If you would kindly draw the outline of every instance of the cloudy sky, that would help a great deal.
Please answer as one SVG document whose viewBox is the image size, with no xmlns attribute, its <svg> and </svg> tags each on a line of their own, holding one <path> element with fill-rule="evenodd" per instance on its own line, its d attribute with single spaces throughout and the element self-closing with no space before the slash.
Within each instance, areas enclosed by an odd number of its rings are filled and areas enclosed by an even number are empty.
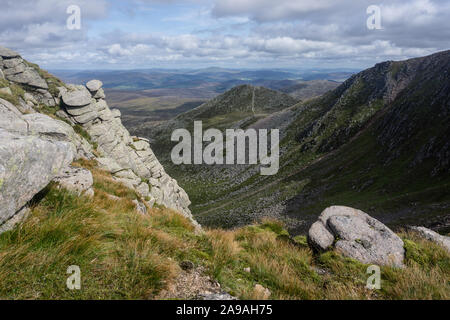
<svg viewBox="0 0 450 320">
<path fill-rule="evenodd" d="M 19 51 L 24 57 L 49 69 L 119 69 L 142 68 L 193 68 L 214 66 L 240 68 L 364 68 L 385 60 L 396 60 L 425 55 L 438 51 L 450 49 L 450 1 L 446 0 L 358 0 L 146 0 L 0 0 L 0 44 Z M 67 8 L 71 5 L 77 5 L 81 11 L 81 29 L 71 31 L 67 26 Z M 367 29 L 367 8 L 371 5 L 377 5 L 381 10 L 381 29 Z"/>
</svg>

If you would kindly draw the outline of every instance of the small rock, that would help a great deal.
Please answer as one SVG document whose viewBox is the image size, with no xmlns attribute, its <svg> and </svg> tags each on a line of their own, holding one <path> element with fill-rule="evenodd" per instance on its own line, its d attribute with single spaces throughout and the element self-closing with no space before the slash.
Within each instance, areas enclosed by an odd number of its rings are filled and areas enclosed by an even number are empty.
<svg viewBox="0 0 450 320">
<path fill-rule="evenodd" d="M 87 192 L 87 196 L 93 195 L 93 191 L 92 189 L 93 183 L 93 179 L 92 175 L 90 171 L 86 169 L 69 166 L 69 167 L 65 168 L 58 177 L 53 180 L 61 185 L 61 186 L 70 191 L 72 191 L 80 195 L 83 193 Z"/>
<path fill-rule="evenodd" d="M 99 80 L 92 80 L 88 82 L 87 82 L 86 86 L 89 91 L 94 92 L 98 91 L 103 85 L 103 83 Z"/>
<path fill-rule="evenodd" d="M 415 232 L 422 237 L 443 247 L 449 252 L 450 252 L 450 237 L 441 235 L 427 228 L 419 226 L 412 226 L 414 227 L 409 227 L 408 229 L 414 232 Z"/>
<path fill-rule="evenodd" d="M 222 293 L 202 293 L 197 296 L 197 299 L 200 300 L 225 300 L 223 301 L 232 300 L 237 300 L 236 298 L 225 292 L 220 292 Z"/>
<path fill-rule="evenodd" d="M 188 260 L 184 260 L 186 261 L 179 262 L 181 263 L 179 264 L 182 269 L 186 271 L 194 269 L 195 267 L 194 263 Z"/>
<path fill-rule="evenodd" d="M 251 271 L 250 267 L 246 267 L 245 269 L 244 267 L 244 271 L 248 273 L 252 272 Z"/>
<path fill-rule="evenodd" d="M 312 248 L 318 251 L 323 251 L 329 249 L 333 245 L 334 241 L 334 237 L 331 233 L 321 221 L 316 221 L 310 228 L 308 232 L 308 239 L 307 237 L 308 242 Z"/>
<path fill-rule="evenodd" d="M 102 88 L 98 90 L 93 97 L 93 98 L 98 99 L 105 99 L 106 97 L 106 96 L 103 89 Z"/>
<path fill-rule="evenodd" d="M 254 288 L 254 293 L 256 297 L 257 300 L 266 300 L 270 298 L 271 294 L 270 290 L 266 288 L 259 284 L 256 284 Z"/>
<path fill-rule="evenodd" d="M 11 95 L 12 95 L 12 92 L 10 88 L 8 87 L 3 87 L 5 88 L 0 88 L 0 93 Z"/>
</svg>

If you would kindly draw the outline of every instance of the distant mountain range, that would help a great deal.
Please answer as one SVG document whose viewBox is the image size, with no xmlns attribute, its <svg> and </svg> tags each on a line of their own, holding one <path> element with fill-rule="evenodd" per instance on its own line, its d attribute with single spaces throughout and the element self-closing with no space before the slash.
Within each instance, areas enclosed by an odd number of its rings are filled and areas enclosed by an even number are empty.
<svg viewBox="0 0 450 320">
<path fill-rule="evenodd" d="M 263 86 L 274 89 L 295 85 L 298 81 L 317 80 L 343 81 L 350 77 L 357 70 L 344 70 L 294 71 L 296 72 L 281 70 L 238 70 L 218 68 L 208 68 L 197 70 L 163 70 L 159 69 L 139 70 L 125 70 L 127 71 L 113 70 L 102 71 L 96 70 L 87 71 L 67 70 L 51 70 L 51 72 L 67 82 L 79 84 L 84 83 L 90 79 L 97 78 L 103 82 L 106 89 L 127 90 L 140 90 L 159 89 L 182 88 L 207 88 L 211 91 L 221 93 L 235 86 L 242 84 L 250 84 L 258 86 Z"/>
<path fill-rule="evenodd" d="M 291 72 L 284 70 L 238 70 L 218 68 L 207 68 L 198 70 L 164 70 L 160 69 L 116 71 L 52 71 L 59 77 L 70 83 L 81 84 L 93 78 L 98 78 L 104 83 L 107 99 L 109 105 L 120 110 L 123 116 L 122 120 L 128 128 L 133 128 L 142 124 L 168 120 L 183 112 L 190 110 L 236 86 L 250 84 L 284 92 L 297 99 L 303 100 L 320 95 L 336 87 L 340 84 L 339 80 L 344 80 L 352 75 L 351 71 L 343 70 L 316 71 L 312 70 Z M 316 78 L 322 80 L 307 80 Z"/>
<path fill-rule="evenodd" d="M 336 88 L 319 97 L 296 103 L 288 94 L 250 86 L 235 88 L 200 106 L 158 126 L 140 125 L 130 130 L 150 138 L 155 152 L 169 172 L 191 196 L 193 213 L 203 225 L 232 227 L 246 224 L 265 216 L 271 216 L 285 221 L 293 233 L 303 233 L 320 211 L 331 205 L 345 205 L 359 208 L 395 228 L 409 223 L 426 225 L 449 232 L 450 222 L 450 112 L 450 50 L 429 56 L 397 62 L 387 61 L 354 75 Z M 189 165 L 174 166 L 169 159 L 171 147 L 170 132 L 177 127 L 191 128 L 193 120 L 203 120 L 209 127 L 228 128 L 279 128 L 282 132 L 280 170 L 276 176 L 260 176 L 258 165 L 223 166 Z M 270 106 L 248 110 L 250 92 L 255 92 L 261 106 Z M 285 90 L 292 93 L 303 88 L 299 85 Z"/>
</svg>

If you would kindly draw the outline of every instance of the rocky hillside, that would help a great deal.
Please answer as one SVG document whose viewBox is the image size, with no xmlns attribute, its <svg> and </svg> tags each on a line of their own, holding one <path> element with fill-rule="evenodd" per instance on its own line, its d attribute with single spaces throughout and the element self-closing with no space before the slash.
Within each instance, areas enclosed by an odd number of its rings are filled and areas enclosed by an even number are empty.
<svg viewBox="0 0 450 320">
<path fill-rule="evenodd" d="M 114 180 L 121 183 L 136 193 L 135 204 L 143 211 L 156 205 L 161 205 L 174 210 L 189 218 L 198 227 L 189 210 L 190 201 L 188 195 L 164 170 L 152 151 L 147 139 L 131 136 L 122 124 L 118 110 L 110 110 L 106 102 L 101 82 L 96 80 L 90 81 L 84 86 L 66 85 L 38 67 L 22 59 L 19 54 L 5 48 L 0 48 L 0 141 L 0 186 L 1 190 L 0 207 L 0 228 L 5 229 L 24 216 L 29 201 L 51 181 L 55 181 L 80 193 L 92 194 L 93 179 L 89 170 L 72 168 L 71 163 L 82 158 L 96 161 L 101 169 L 111 173 Z"/>
<path fill-rule="evenodd" d="M 101 81 L 91 80 L 84 86 L 66 85 L 37 66 L 27 62 L 11 50 L 0 48 L 0 294 L 0 299 L 328 299 L 449 299 L 450 238 L 421 227 L 414 227 L 397 234 L 378 220 L 359 210 L 343 206 L 332 206 L 314 213 L 322 212 L 309 229 L 308 236 L 291 236 L 282 222 L 266 218 L 259 223 L 232 230 L 201 228 L 189 212 L 189 197 L 165 171 L 153 153 L 146 139 L 131 136 L 121 123 L 119 111 L 107 107 Z M 302 145 L 304 129 L 301 124 L 290 121 L 286 114 L 301 115 L 308 107 L 301 105 L 277 111 L 285 124 L 285 140 Z M 378 264 L 383 277 L 380 288 L 367 287 L 368 266 Z M 339 142 L 331 143 L 336 135 L 330 134 L 316 144 L 310 142 L 303 152 L 336 147 Z M 423 170 L 439 180 L 447 166 L 445 161 L 434 161 Z M 68 289 L 70 268 L 75 266 L 81 271 L 81 285 L 73 290 Z M 271 208 L 266 190 L 251 190 L 247 196 L 256 191 L 262 205 Z M 267 184 L 286 192 L 286 180 L 276 180 Z M 216 210 L 224 210 L 224 217 L 235 223 L 225 205 L 218 205 Z M 288 185 L 308 188 L 310 182 L 302 180 Z M 242 168 L 230 174 L 243 176 Z M 438 155 L 431 146 L 427 155 Z M 391 128 L 390 123 L 381 122 L 384 128 Z M 236 191 L 231 198 L 239 196 L 240 188 Z"/>
<path fill-rule="evenodd" d="M 248 122 L 229 121 L 220 116 L 209 118 L 206 123 L 223 128 L 280 128 L 282 137 L 280 168 L 278 174 L 272 177 L 261 177 L 256 166 L 233 167 L 203 166 L 199 169 L 183 166 L 173 167 L 167 161 L 167 169 L 191 195 L 193 214 L 204 224 L 215 226 L 233 226 L 251 223 L 263 216 L 271 216 L 286 222 L 295 233 L 305 233 L 309 225 L 323 208 L 337 203 L 361 208 L 392 226 L 400 226 L 410 223 L 425 223 L 431 227 L 443 230 L 448 230 L 449 186 L 449 145 L 448 141 L 450 52 L 446 51 L 425 57 L 401 61 L 390 61 L 384 62 L 353 76 L 335 89 L 317 98 L 299 103 Z M 150 139 L 156 137 L 156 152 L 165 164 L 170 148 L 158 147 L 158 134 L 151 130 L 146 133 Z M 190 118 L 189 113 L 178 118 L 200 119 L 202 113 Z"/>
</svg>

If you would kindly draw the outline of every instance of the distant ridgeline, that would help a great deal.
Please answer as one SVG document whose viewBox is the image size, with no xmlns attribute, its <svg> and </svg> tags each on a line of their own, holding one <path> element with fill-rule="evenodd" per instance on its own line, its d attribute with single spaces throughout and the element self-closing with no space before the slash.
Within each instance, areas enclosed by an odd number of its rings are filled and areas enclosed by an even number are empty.
<svg viewBox="0 0 450 320">
<path fill-rule="evenodd" d="M 213 226 L 234 226 L 248 224 L 265 216 L 275 217 L 286 222 L 294 232 L 304 232 L 320 211 L 334 203 L 361 208 L 394 227 L 411 223 L 424 223 L 436 229 L 448 230 L 449 225 L 450 189 L 449 185 L 450 151 L 449 133 L 450 95 L 449 80 L 450 50 L 425 57 L 396 62 L 392 61 L 380 63 L 353 76 L 335 89 L 313 99 L 299 102 L 283 93 L 259 87 L 239 86 L 194 109 L 156 126 L 143 125 L 129 129 L 150 139 L 155 152 L 168 171 L 190 195 L 194 215 L 201 223 Z M 167 144 L 174 129 L 185 128 L 192 134 L 196 120 L 201 121 L 204 129 L 217 128 L 223 132 L 227 129 L 280 129 L 280 168 L 275 176 L 260 176 L 259 165 L 173 165 L 169 155 L 175 143 Z"/>
</svg>

